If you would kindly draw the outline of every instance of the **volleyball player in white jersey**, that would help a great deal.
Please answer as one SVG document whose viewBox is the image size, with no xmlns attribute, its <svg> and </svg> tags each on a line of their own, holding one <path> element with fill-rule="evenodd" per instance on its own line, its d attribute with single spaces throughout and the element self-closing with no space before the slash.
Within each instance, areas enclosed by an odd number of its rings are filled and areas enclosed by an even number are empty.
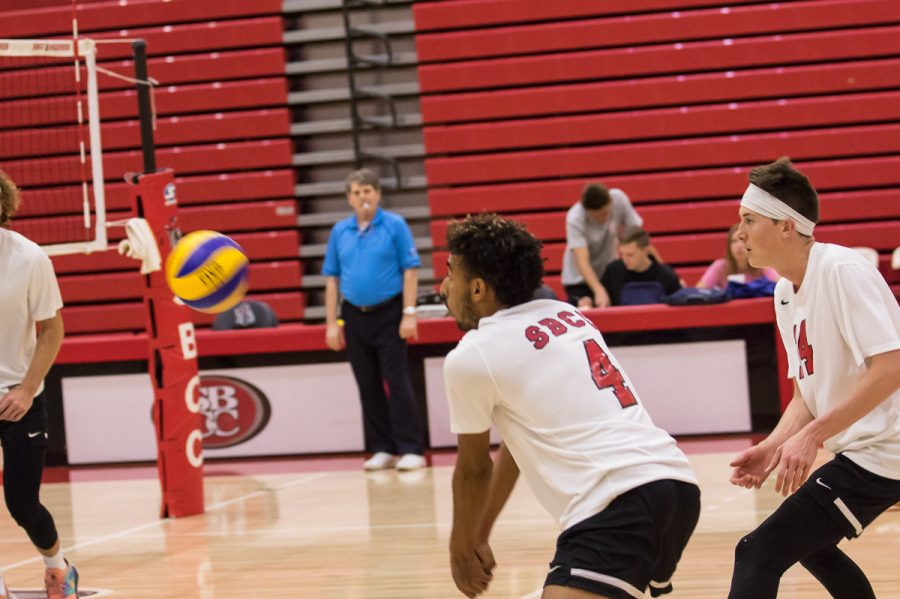
<svg viewBox="0 0 900 599">
<path fill-rule="evenodd" d="M 452 576 L 459 590 L 471 598 L 486 590 L 495 563 L 488 542 L 491 527 L 509 496 L 520 470 L 541 504 L 557 520 L 562 531 L 543 591 L 544 599 L 601 597 L 626 598 L 643 597 L 648 585 L 654 597 L 671 590 L 670 578 L 699 517 L 700 492 L 688 460 L 667 433 L 655 426 L 641 404 L 633 385 L 612 355 L 596 327 L 569 304 L 553 300 L 530 300 L 543 272 L 539 242 L 520 225 L 489 213 L 452 223 L 448 229 L 449 271 L 440 289 L 452 316 L 467 333 L 446 359 L 444 374 L 453 432 L 458 433 L 458 458 L 453 478 L 454 513 L 450 547 Z M 493 422 L 504 439 L 493 464 L 489 452 L 489 430 Z"/>
<path fill-rule="evenodd" d="M 775 599 L 782 572 L 798 561 L 826 587 L 831 596 L 842 599 L 874 599 L 875 595 L 864 573 L 836 546 L 843 537 L 853 539 L 880 514 L 900 498 L 900 307 L 879 271 L 853 249 L 814 241 L 812 233 L 819 216 L 818 196 L 807 178 L 785 158 L 750 171 L 750 184 L 741 202 L 738 236 L 747 247 L 751 267 L 772 268 L 781 274 L 774 300 L 778 327 L 788 356 L 789 374 L 794 383 L 794 396 L 776 428 L 764 441 L 739 455 L 733 462 L 732 484 L 757 489 L 771 472 L 777 472 L 775 490 L 788 497 L 767 520 L 737 544 L 730 598 Z M 810 474 L 817 451 L 821 444 L 836 457 Z"/>
<path fill-rule="evenodd" d="M 77 595 L 78 571 L 64 560 L 54 519 L 40 501 L 39 494 L 47 444 L 47 417 L 43 390 L 44 379 L 56 356 L 63 340 L 63 322 L 58 310 L 63 306 L 50 259 L 39 246 L 7 227 L 18 205 L 19 191 L 12 181 L 0 170 L 0 303 L 0 440 L 3 452 L 3 489 L 6 505 L 16 522 L 23 527 L 45 562 L 45 587 L 48 599 L 75 599 Z M 0 599 L 14 599 L 9 594 L 0 576 Z"/>
</svg>

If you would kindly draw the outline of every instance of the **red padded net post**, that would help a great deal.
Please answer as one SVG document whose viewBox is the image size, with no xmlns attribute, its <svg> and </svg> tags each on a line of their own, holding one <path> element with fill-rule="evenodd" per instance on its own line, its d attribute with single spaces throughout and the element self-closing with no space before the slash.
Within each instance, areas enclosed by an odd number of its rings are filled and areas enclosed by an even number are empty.
<svg viewBox="0 0 900 599">
<path fill-rule="evenodd" d="M 158 442 L 158 468 L 162 491 L 161 517 L 189 516 L 204 512 L 202 464 L 202 417 L 199 404 L 199 383 L 196 340 L 190 309 L 175 301 L 162 270 L 144 276 L 144 298 L 149 346 L 149 371 L 154 391 L 153 418 Z M 177 220 L 177 204 L 173 172 L 168 168 L 154 173 L 130 177 L 137 213 L 146 219 L 155 236 L 163 263 L 180 235 Z"/>
</svg>

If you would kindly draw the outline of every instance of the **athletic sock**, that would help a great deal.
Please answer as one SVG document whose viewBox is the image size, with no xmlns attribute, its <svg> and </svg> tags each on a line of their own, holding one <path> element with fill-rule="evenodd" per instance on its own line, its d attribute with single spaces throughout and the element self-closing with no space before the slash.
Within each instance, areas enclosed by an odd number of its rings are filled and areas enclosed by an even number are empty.
<svg viewBox="0 0 900 599">
<path fill-rule="evenodd" d="M 64 559 L 61 547 L 54 556 L 48 557 L 42 555 L 46 568 L 51 569 L 60 569 L 64 570 L 68 568 L 68 565 Z"/>
</svg>

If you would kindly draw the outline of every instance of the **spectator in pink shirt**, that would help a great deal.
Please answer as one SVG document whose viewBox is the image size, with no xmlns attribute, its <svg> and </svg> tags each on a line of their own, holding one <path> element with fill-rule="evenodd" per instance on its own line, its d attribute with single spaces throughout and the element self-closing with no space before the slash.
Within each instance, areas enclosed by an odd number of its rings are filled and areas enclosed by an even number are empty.
<svg viewBox="0 0 900 599">
<path fill-rule="evenodd" d="M 750 266 L 746 249 L 742 241 L 737 238 L 736 233 L 739 224 L 735 224 L 729 229 L 725 258 L 716 259 L 707 269 L 696 286 L 700 288 L 711 288 L 726 289 L 729 279 L 741 283 L 747 283 L 760 277 L 764 277 L 772 281 L 776 281 L 781 277 L 776 271 L 770 268 L 764 268 L 760 269 Z"/>
</svg>

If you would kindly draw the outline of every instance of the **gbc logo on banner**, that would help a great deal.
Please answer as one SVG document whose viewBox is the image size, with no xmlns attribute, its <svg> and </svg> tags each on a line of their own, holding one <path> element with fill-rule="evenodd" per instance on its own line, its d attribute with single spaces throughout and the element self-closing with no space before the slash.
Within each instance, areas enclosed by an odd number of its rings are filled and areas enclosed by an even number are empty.
<svg viewBox="0 0 900 599">
<path fill-rule="evenodd" d="M 270 418 L 271 408 L 267 398 L 259 389 L 247 382 L 237 378 L 219 375 L 200 375 L 200 410 L 204 418 L 204 427 L 202 433 L 204 447 L 210 449 L 231 447 L 245 442 L 259 434 L 266 426 Z"/>
</svg>

